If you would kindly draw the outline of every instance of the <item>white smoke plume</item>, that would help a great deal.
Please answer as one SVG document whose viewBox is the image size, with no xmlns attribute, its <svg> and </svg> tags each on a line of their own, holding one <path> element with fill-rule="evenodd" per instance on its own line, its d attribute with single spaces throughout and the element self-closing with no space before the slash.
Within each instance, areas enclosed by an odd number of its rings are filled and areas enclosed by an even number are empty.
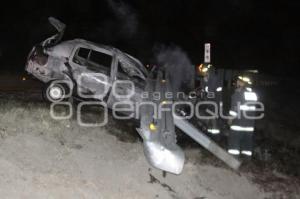
<svg viewBox="0 0 300 199">
<path fill-rule="evenodd" d="M 169 75 L 173 91 L 176 92 L 182 91 L 186 92 L 191 90 L 194 86 L 194 75 L 195 73 L 194 68 L 188 56 L 180 47 L 176 46 L 160 46 L 156 48 L 156 56 L 157 62 L 160 66 L 165 67 L 167 72 Z"/>
</svg>

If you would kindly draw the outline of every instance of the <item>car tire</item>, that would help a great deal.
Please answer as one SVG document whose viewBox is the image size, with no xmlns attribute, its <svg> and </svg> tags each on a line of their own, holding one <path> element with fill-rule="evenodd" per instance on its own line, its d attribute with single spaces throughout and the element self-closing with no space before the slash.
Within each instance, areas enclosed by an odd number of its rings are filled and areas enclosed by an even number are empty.
<svg viewBox="0 0 300 199">
<path fill-rule="evenodd" d="M 48 102 L 53 103 L 70 100 L 68 99 L 73 95 L 69 93 L 71 91 L 70 87 L 67 83 L 61 82 L 52 81 L 48 83 L 47 83 L 44 89 L 43 90 L 43 99 Z"/>
</svg>

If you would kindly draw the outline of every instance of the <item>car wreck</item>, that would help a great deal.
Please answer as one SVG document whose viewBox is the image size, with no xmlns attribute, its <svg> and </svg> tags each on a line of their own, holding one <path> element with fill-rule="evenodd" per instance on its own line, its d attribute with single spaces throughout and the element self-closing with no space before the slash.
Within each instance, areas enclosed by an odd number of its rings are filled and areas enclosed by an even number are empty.
<svg viewBox="0 0 300 199">
<path fill-rule="evenodd" d="M 154 116 L 156 111 L 154 106 L 141 106 L 139 114 L 135 116 L 140 122 L 140 126 L 136 130 L 143 139 L 144 151 L 146 158 L 151 165 L 161 170 L 176 174 L 180 174 L 184 166 L 185 157 L 183 151 L 177 144 L 175 129 L 175 125 L 193 139 L 226 163 L 232 168 L 236 169 L 240 166 L 240 162 L 230 155 L 204 134 L 187 120 L 174 117 L 173 112 L 170 110 L 174 100 L 163 97 L 158 100 L 152 97 L 144 98 L 140 95 L 145 91 L 150 93 L 159 92 L 162 96 L 171 91 L 171 86 L 166 72 L 160 69 L 148 71 L 139 60 L 113 47 L 97 44 L 81 39 L 60 42 L 62 38 L 66 25 L 51 16 L 48 21 L 57 29 L 58 33 L 35 46 L 33 48 L 29 54 L 26 65 L 26 71 L 41 81 L 47 84 L 44 94 L 49 101 L 57 102 L 73 96 L 87 98 L 87 97 L 106 102 L 109 108 L 113 109 L 116 102 L 130 102 L 136 106 L 150 102 L 157 105 L 164 105 L 165 110 L 158 119 Z M 134 88 L 134 93 L 125 97 L 118 97 L 112 94 L 113 86 L 115 82 L 119 80 L 133 82 Z M 118 84 L 114 88 L 119 94 L 129 93 L 132 85 L 128 84 Z"/>
</svg>

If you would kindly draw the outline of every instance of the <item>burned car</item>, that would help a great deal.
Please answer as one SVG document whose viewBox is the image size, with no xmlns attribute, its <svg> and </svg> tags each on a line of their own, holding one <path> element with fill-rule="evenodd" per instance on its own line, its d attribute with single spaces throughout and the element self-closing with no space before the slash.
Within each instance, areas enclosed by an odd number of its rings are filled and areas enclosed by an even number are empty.
<svg viewBox="0 0 300 199">
<path fill-rule="evenodd" d="M 176 174 L 181 174 L 185 160 L 185 156 L 183 151 L 177 144 L 177 140 L 175 130 L 175 125 L 193 139 L 207 149 L 226 163 L 232 168 L 237 169 L 241 163 L 228 154 L 219 146 L 191 124 L 187 120 L 175 118 L 172 111 L 174 100 L 166 97 L 166 94 L 172 92 L 172 86 L 169 80 L 169 75 L 163 69 L 148 71 L 139 60 L 113 47 L 93 43 L 82 39 L 60 42 L 66 26 L 57 19 L 50 17 L 49 22 L 57 29 L 58 33 L 35 46 L 31 51 L 28 57 L 26 65 L 26 71 L 47 85 L 44 94 L 49 101 L 58 102 L 72 96 L 88 98 L 93 98 L 106 103 L 108 108 L 115 109 L 115 104 L 119 102 L 132 102 L 135 106 L 144 105 L 134 109 L 135 118 L 140 121 L 140 126 L 136 128 L 143 141 L 145 157 L 151 165 L 161 170 Z M 145 97 L 141 97 L 145 93 L 156 93 L 163 97 L 156 99 L 152 94 Z M 115 86 L 118 80 L 125 82 L 128 80 L 128 84 L 124 83 Z M 120 95 L 129 97 L 118 97 L 111 91 L 115 91 Z M 157 117 L 157 111 L 160 111 L 160 117 Z M 126 95 L 132 91 L 134 91 L 130 95 Z M 125 108 L 128 103 L 125 103 Z"/>
<path fill-rule="evenodd" d="M 65 97 L 69 97 L 63 94 L 69 93 L 67 86 L 51 85 L 51 82 L 55 80 L 63 80 L 72 87 L 72 90 L 77 91 L 78 89 L 83 93 L 87 93 L 94 94 L 101 93 L 101 98 L 104 98 L 109 91 L 113 81 L 119 79 L 126 80 L 126 79 L 134 81 L 141 88 L 143 88 L 143 83 L 146 79 L 148 73 L 139 60 L 113 47 L 97 44 L 81 39 L 66 41 L 59 43 L 64 32 L 65 26 L 64 24 L 56 19 L 50 17 L 49 20 L 52 25 L 58 30 L 57 34 L 47 39 L 33 48 L 28 57 L 26 67 L 26 71 L 28 72 L 38 79 L 49 85 L 45 90 L 47 99 L 51 101 L 58 101 Z M 102 74 L 99 76 L 94 74 Z"/>
</svg>

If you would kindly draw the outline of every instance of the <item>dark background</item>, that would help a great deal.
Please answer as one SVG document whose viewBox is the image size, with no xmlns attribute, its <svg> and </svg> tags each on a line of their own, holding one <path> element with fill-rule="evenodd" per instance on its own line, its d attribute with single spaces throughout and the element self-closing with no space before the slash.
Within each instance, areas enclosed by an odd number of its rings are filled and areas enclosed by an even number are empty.
<svg viewBox="0 0 300 199">
<path fill-rule="evenodd" d="M 32 46 L 50 36 L 54 31 L 46 20 L 50 16 L 55 16 L 67 25 L 64 40 L 76 38 L 82 38 L 99 43 L 112 45 L 138 58 L 145 64 L 152 62 L 155 46 L 160 45 L 178 45 L 186 52 L 193 63 L 198 64 L 203 61 L 203 43 L 212 42 L 212 60 L 216 66 L 226 68 L 256 68 L 269 73 L 288 76 L 293 76 L 300 63 L 299 55 L 300 45 L 300 1 L 286 1 L 214 0 L 205 1 L 199 0 L 145 1 L 147 0 L 113 1 L 119 6 L 117 10 L 112 7 L 109 0 L 68 0 L 64 1 L 56 0 L 37 1 L 6 1 L 7 5 L 2 3 L 0 15 L 0 66 L 2 70 L 23 71 L 26 57 Z"/>
</svg>

